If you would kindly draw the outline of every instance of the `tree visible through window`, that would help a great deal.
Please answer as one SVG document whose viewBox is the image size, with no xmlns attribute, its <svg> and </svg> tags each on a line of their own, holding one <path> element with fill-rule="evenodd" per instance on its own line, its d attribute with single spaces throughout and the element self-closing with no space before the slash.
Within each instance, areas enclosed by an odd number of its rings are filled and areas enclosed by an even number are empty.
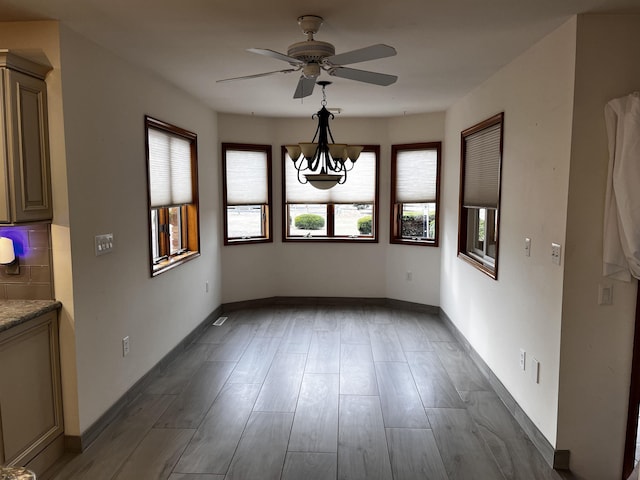
<svg viewBox="0 0 640 480">
<path fill-rule="evenodd" d="M 497 278 L 498 264 L 500 189 L 503 129 L 504 114 L 500 113 L 462 132 L 460 207 L 458 255 L 493 278 Z"/>
<path fill-rule="evenodd" d="M 197 171 L 197 136 L 193 133 L 150 117 L 145 117 L 148 176 L 151 270 L 152 275 L 158 274 L 199 255 Z"/>
</svg>

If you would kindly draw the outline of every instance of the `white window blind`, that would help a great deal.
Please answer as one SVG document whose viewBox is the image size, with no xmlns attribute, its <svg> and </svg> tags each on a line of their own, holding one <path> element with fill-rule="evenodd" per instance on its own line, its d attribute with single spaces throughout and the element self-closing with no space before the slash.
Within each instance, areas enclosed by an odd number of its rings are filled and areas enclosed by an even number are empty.
<svg viewBox="0 0 640 480">
<path fill-rule="evenodd" d="M 501 124 L 496 124 L 465 137 L 465 161 L 463 205 L 467 207 L 498 208 L 500 180 L 500 165 L 501 155 L 500 151 L 501 129 Z"/>
<path fill-rule="evenodd" d="M 149 181 L 151 208 L 178 205 L 193 203 L 191 153 L 191 142 L 185 139 L 154 128 L 148 128 L 149 157 Z"/>
<path fill-rule="evenodd" d="M 228 205 L 260 205 L 268 203 L 268 160 L 266 152 L 254 151 L 226 150 L 225 160 L 226 162 L 226 192 Z"/>
<path fill-rule="evenodd" d="M 435 202 L 437 197 L 437 151 L 434 149 L 421 149 L 419 150 L 401 150 L 397 152 L 396 159 L 396 201 L 399 203 L 426 203 Z"/>
<path fill-rule="evenodd" d="M 353 169 L 347 173 L 346 183 L 324 190 L 317 189 L 308 183 L 304 184 L 299 183 L 296 170 L 290 157 L 286 154 L 285 162 L 286 182 L 286 203 L 318 204 L 339 203 L 343 204 L 364 203 L 374 203 L 376 186 L 376 154 L 372 152 L 362 152 Z M 301 173 L 301 178 L 304 179 Z"/>
</svg>

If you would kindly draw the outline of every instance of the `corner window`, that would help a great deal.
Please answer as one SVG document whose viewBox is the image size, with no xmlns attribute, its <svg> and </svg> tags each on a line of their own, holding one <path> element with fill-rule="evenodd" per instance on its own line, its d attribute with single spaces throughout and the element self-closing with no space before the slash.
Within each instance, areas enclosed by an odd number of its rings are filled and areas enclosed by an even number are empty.
<svg viewBox="0 0 640 480">
<path fill-rule="evenodd" d="M 497 280 L 498 264 L 500 189 L 504 114 L 501 113 L 463 131 L 461 135 L 462 144 L 461 167 L 460 208 L 458 250 L 458 256 L 493 278 Z"/>
<path fill-rule="evenodd" d="M 392 145 L 391 172 L 391 243 L 413 245 L 438 246 L 438 223 L 439 179 L 441 146 L 440 142 L 400 145 Z"/>
<path fill-rule="evenodd" d="M 310 183 L 301 184 L 298 179 L 298 173 L 284 147 L 282 148 L 283 170 L 285 178 L 283 196 L 283 241 L 333 241 L 356 242 L 376 242 L 378 229 L 378 192 L 379 146 L 365 146 L 344 184 L 339 184 L 327 190 L 316 189 Z"/>
<path fill-rule="evenodd" d="M 198 197 L 197 186 L 197 136 L 193 133 L 147 116 L 145 121 L 148 174 L 149 223 L 150 237 L 150 263 L 152 277 L 199 255 Z"/>
<path fill-rule="evenodd" d="M 271 203 L 271 145 L 253 145 L 222 143 L 222 149 L 223 170 L 224 176 L 223 181 L 224 241 L 225 245 L 248 243 L 272 242 Z"/>
</svg>

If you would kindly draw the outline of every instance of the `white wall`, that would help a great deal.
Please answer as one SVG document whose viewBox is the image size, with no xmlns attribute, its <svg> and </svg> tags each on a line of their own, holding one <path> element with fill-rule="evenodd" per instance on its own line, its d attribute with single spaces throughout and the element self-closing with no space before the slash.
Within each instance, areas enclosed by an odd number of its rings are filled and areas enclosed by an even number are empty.
<svg viewBox="0 0 640 480">
<path fill-rule="evenodd" d="M 566 241 L 559 400 L 558 447 L 571 449 L 571 468 L 579 478 L 609 480 L 619 479 L 621 475 L 628 402 L 637 282 L 627 283 L 602 278 L 602 239 L 604 200 L 608 161 L 607 140 L 603 113 L 605 104 L 612 99 L 640 90 L 640 63 L 637 58 L 640 41 L 640 15 L 578 16 L 575 98 Z M 597 305 L 599 283 L 614 285 L 613 306 Z"/>
<path fill-rule="evenodd" d="M 555 446 L 556 435 L 563 268 L 550 263 L 550 242 L 564 243 L 568 187 L 575 52 L 575 35 L 576 23 L 574 18 L 542 40 L 459 101 L 447 111 L 443 178 L 444 210 L 441 269 L 441 307 L 464 335 L 550 442 Z M 498 280 L 494 280 L 457 257 L 458 209 L 461 131 L 499 112 L 505 112 Z M 535 384 L 530 375 L 519 369 L 519 348 L 527 352 L 529 363 L 533 356 L 540 361 L 540 384 Z M 524 256 L 524 237 L 532 239 L 531 257 Z"/>
<path fill-rule="evenodd" d="M 439 248 L 416 247 L 389 245 L 390 185 L 390 145 L 396 143 L 407 143 L 443 140 L 444 113 L 435 113 L 392 119 L 368 118 L 337 118 L 330 122 L 335 139 L 352 143 L 380 145 L 380 183 L 379 242 L 375 244 L 334 244 L 282 242 L 282 221 L 281 146 L 312 138 L 317 123 L 309 118 L 299 119 L 266 118 L 225 114 L 219 114 L 219 137 L 221 142 L 271 144 L 273 148 L 273 174 L 274 242 L 270 244 L 224 246 L 222 259 L 223 273 L 222 297 L 223 303 L 276 296 L 386 297 L 432 305 L 439 305 Z M 408 283 L 405 279 L 407 269 L 413 271 L 413 281 Z"/>
<path fill-rule="evenodd" d="M 64 103 L 64 131 L 68 184 L 71 261 L 73 265 L 73 293 L 79 415 L 79 425 L 67 429 L 67 434 L 78 434 L 88 427 L 143 375 L 220 304 L 219 164 L 216 115 L 198 101 L 152 75 L 129 64 L 66 28 L 61 26 L 62 88 Z M 151 279 L 149 271 L 149 244 L 144 119 L 145 113 L 192 131 L 198 135 L 201 257 Z M 113 253 L 98 257 L 94 255 L 94 235 L 109 232 L 114 233 L 115 249 Z M 124 336 L 130 336 L 131 353 L 123 359 L 121 341 Z M 205 293 L 205 280 L 210 284 L 209 293 Z"/>
</svg>

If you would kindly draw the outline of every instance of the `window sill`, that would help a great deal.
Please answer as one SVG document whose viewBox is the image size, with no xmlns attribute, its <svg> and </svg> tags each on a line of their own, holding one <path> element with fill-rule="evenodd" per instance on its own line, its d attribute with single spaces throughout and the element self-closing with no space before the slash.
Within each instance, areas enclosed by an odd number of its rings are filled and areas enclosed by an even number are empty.
<svg viewBox="0 0 640 480">
<path fill-rule="evenodd" d="M 151 266 L 152 270 L 151 275 L 156 276 L 199 256 L 200 256 L 200 252 L 194 251 L 189 251 L 179 255 L 173 256 L 169 258 Z"/>
<path fill-rule="evenodd" d="M 490 266 L 467 253 L 463 252 L 459 252 L 458 257 L 482 272 L 493 279 L 497 281 L 497 270 L 495 266 Z"/>
<path fill-rule="evenodd" d="M 224 244 L 225 246 L 238 245 L 256 244 L 263 243 L 272 243 L 273 241 L 271 238 L 258 237 L 254 238 L 249 238 L 229 239 L 225 239 Z"/>
<path fill-rule="evenodd" d="M 315 243 L 376 243 L 378 242 L 377 238 L 369 237 L 284 237 L 283 242 Z"/>
<path fill-rule="evenodd" d="M 406 245 L 421 246 L 434 247 L 438 247 L 438 243 L 437 240 L 424 240 L 420 239 L 398 238 L 391 238 L 390 243 L 393 244 Z"/>
</svg>

